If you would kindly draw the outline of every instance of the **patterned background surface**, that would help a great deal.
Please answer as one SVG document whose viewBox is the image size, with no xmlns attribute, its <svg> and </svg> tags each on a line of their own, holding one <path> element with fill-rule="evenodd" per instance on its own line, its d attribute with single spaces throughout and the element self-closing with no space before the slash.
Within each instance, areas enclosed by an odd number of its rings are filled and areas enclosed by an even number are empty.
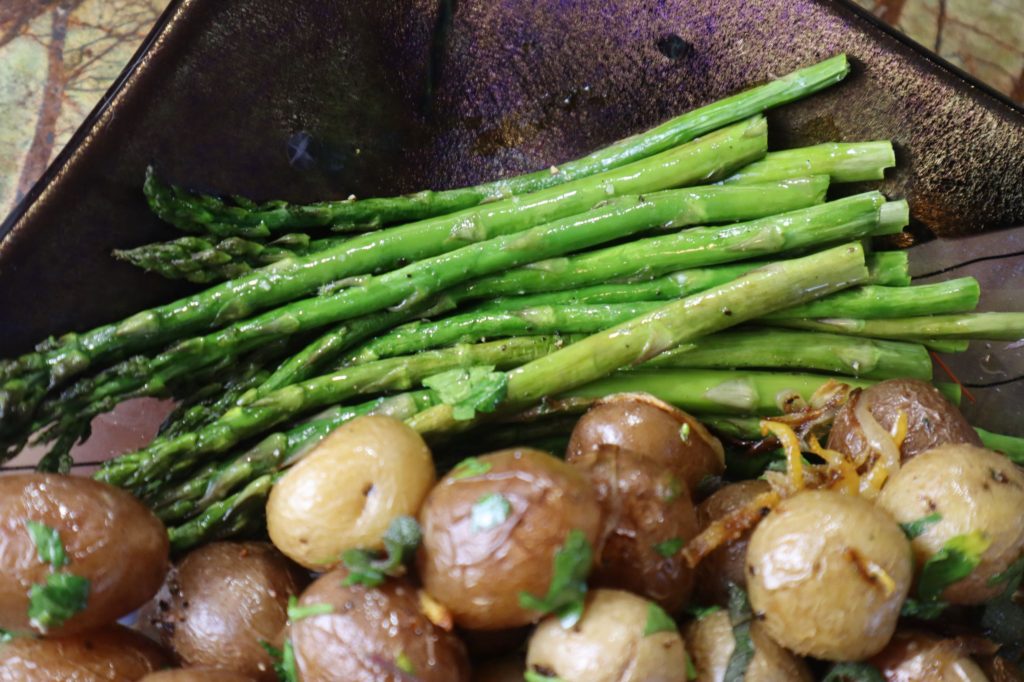
<svg viewBox="0 0 1024 682">
<path fill-rule="evenodd" d="M 127 62 L 169 0 L 1 0 L 0 5 L 0 122 L 0 216 L 4 216 L 34 183 Z M 856 0 L 878 16 L 906 32 L 909 36 L 1019 101 L 1024 103 L 1024 0 Z"/>
</svg>

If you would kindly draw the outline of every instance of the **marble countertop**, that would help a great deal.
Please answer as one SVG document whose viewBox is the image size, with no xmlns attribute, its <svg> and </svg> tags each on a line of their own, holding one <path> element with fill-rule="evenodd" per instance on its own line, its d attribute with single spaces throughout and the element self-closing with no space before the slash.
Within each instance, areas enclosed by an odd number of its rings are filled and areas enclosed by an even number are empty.
<svg viewBox="0 0 1024 682">
<path fill-rule="evenodd" d="M 0 124 L 0 217 L 5 215 L 28 191 L 123 68 L 170 0 L 1 0 L 0 5 Z M 856 0 L 880 18 L 898 27 L 918 42 L 1020 102 L 1024 102 L 1024 0 Z"/>
</svg>

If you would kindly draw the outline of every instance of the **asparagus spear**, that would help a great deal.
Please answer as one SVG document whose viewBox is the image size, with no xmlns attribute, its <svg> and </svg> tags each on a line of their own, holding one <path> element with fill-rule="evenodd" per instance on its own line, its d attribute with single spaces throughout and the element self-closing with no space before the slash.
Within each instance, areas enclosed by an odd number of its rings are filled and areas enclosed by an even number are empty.
<svg viewBox="0 0 1024 682">
<path fill-rule="evenodd" d="M 103 326 L 82 334 L 71 333 L 40 345 L 36 352 L 0 363 L 0 444 L 18 440 L 42 397 L 50 389 L 104 361 L 158 346 L 196 331 L 219 327 L 262 310 L 300 297 L 317 288 L 349 277 L 386 269 L 404 261 L 424 259 L 501 236 L 517 233 L 539 224 L 578 213 L 610 197 L 715 179 L 766 152 L 766 125 L 763 117 L 755 117 L 658 155 L 596 175 L 530 194 L 492 203 L 453 214 L 353 238 L 318 254 L 279 262 L 239 279 L 217 285 L 199 294 L 133 315 L 122 322 Z M 686 205 L 700 216 L 702 196 L 694 196 Z M 721 193 L 711 189 L 708 196 L 721 197 Z"/>
<path fill-rule="evenodd" d="M 802 258 L 777 262 L 742 276 L 734 281 L 699 294 L 669 303 L 653 312 L 584 339 L 563 349 L 507 373 L 507 394 L 501 406 L 505 409 L 520 409 L 541 400 L 544 396 L 562 393 L 605 376 L 621 367 L 646 361 L 673 347 L 781 308 L 797 305 L 858 283 L 868 276 L 862 245 L 855 243 L 834 248 Z M 451 405 L 443 404 L 423 411 L 407 421 L 412 427 L 427 435 L 460 429 Z"/>
<path fill-rule="evenodd" d="M 978 304 L 980 293 L 978 282 L 971 276 L 931 284 L 905 287 L 864 286 L 839 293 L 824 299 L 768 315 L 765 319 L 783 319 L 825 317 L 844 317 L 874 319 L 967 312 L 973 310 Z"/>
<path fill-rule="evenodd" d="M 221 501 L 214 503 L 201 514 L 180 526 L 167 528 L 172 552 L 179 552 L 203 543 L 221 538 L 232 537 L 259 525 L 263 521 L 265 503 L 273 483 L 273 477 L 268 474 L 252 480 L 239 492 Z"/>
<path fill-rule="evenodd" d="M 429 191 L 398 197 L 323 202 L 304 206 L 277 201 L 259 205 L 242 199 L 234 205 L 214 197 L 193 194 L 161 184 L 151 171 L 147 176 L 145 190 L 152 209 L 162 218 L 184 230 L 217 234 L 262 236 L 290 228 L 332 225 L 339 230 L 421 219 L 464 209 L 485 202 L 537 191 L 582 178 L 642 159 L 768 109 L 806 96 L 842 80 L 850 70 L 845 55 L 840 55 L 676 117 L 643 133 L 621 140 L 580 159 L 563 163 L 552 171 L 545 170 L 475 186 L 438 192 Z"/>
<path fill-rule="evenodd" d="M 777 319 L 765 320 L 767 324 L 792 328 L 895 340 L 909 339 L 970 340 L 1014 341 L 1024 338 L 1024 313 L 983 312 L 874 320 L 829 318 L 817 319 Z"/>
<path fill-rule="evenodd" d="M 745 167 L 722 182 L 728 184 L 757 183 L 815 174 L 825 174 L 830 176 L 833 182 L 857 182 L 883 179 L 885 169 L 895 166 L 895 155 L 891 142 L 886 141 L 847 143 L 826 143 L 808 147 L 771 152 L 763 159 Z"/>
</svg>

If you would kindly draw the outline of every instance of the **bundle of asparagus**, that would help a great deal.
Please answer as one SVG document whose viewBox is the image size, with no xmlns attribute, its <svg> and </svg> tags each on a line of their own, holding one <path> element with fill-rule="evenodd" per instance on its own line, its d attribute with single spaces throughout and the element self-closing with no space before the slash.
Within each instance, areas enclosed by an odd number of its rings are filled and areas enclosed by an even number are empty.
<svg viewBox="0 0 1024 682">
<path fill-rule="evenodd" d="M 220 199 L 165 185 L 150 171 L 144 189 L 154 212 L 191 235 L 115 254 L 163 276 L 216 284 L 195 295 L 90 331 L 48 340 L 23 357 L 0 361 L 0 440 L 9 458 L 29 440 L 53 444 L 41 467 L 66 470 L 72 445 L 87 434 L 90 419 L 132 396 L 173 396 L 181 404 L 149 447 L 106 462 L 96 477 L 134 491 L 166 521 L 176 549 L 259 527 L 262 505 L 277 475 L 337 426 L 361 414 L 388 414 L 402 419 L 439 444 L 459 432 L 554 400 L 576 408 L 613 391 L 647 391 L 706 418 L 720 429 L 742 430 L 748 416 L 779 412 L 779 395 L 810 395 L 833 375 L 857 386 L 892 377 L 932 378 L 929 349 L 962 350 L 968 340 L 1024 337 L 1024 313 L 973 313 L 980 291 L 971 277 L 911 287 L 905 252 L 871 252 L 870 238 L 900 232 L 908 221 L 907 205 L 872 191 L 826 202 L 830 183 L 878 180 L 896 160 L 889 142 L 835 143 L 769 153 L 764 111 L 834 85 L 849 71 L 845 57 L 839 56 L 694 111 L 556 168 L 467 188 L 402 196 L 296 205 Z M 557 436 L 550 422 L 533 434 L 508 426 L 514 438 Z"/>
</svg>

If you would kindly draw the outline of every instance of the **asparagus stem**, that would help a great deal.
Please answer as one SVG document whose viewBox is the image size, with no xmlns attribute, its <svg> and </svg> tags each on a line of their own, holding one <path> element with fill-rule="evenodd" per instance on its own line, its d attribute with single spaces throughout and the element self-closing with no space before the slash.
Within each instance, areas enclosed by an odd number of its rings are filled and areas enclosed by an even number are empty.
<svg viewBox="0 0 1024 682">
<path fill-rule="evenodd" d="M 508 373 L 507 395 L 502 404 L 505 409 L 515 409 L 535 403 L 547 395 L 555 395 L 600 378 L 623 366 L 644 362 L 673 347 L 781 308 L 799 304 L 858 283 L 868 276 L 862 245 L 855 243 L 834 248 L 802 258 L 777 262 L 749 273 L 733 281 L 702 293 L 669 303 L 650 313 L 586 338 L 559 351 L 533 361 Z M 467 422 L 457 423 L 450 405 L 440 405 L 422 412 L 407 421 L 412 427 L 428 435 L 459 429 Z"/>
<path fill-rule="evenodd" d="M 765 319 L 780 319 L 832 317 L 878 319 L 965 312 L 973 310 L 978 304 L 980 293 L 978 282 L 972 276 L 932 284 L 906 287 L 865 286 L 835 294 L 827 298 L 771 314 Z"/>
<path fill-rule="evenodd" d="M 1024 465 L 1024 438 L 994 433 L 975 426 L 975 430 L 981 438 L 983 445 L 987 448 L 1000 452 L 1004 454 L 1015 463 L 1019 465 Z"/>
<path fill-rule="evenodd" d="M 745 167 L 722 182 L 726 184 L 757 183 L 815 174 L 827 174 L 835 183 L 883 180 L 885 169 L 895 166 L 895 154 L 890 141 L 874 141 L 873 142 L 829 143 L 768 153 L 766 157 Z"/>
<path fill-rule="evenodd" d="M 922 344 L 930 350 L 942 353 L 958 353 L 966 351 L 969 347 L 970 341 L 966 340 L 952 339 L 909 338 L 905 340 Z"/>
<path fill-rule="evenodd" d="M 833 318 L 811 319 L 777 319 L 765 320 L 766 324 L 792 328 L 895 340 L 909 339 L 972 340 L 1015 341 L 1024 338 L 1024 313 L 984 312 L 874 320 Z"/>
<path fill-rule="evenodd" d="M 906 251 L 888 251 L 870 253 L 867 260 L 870 273 L 869 283 L 884 286 L 908 286 L 911 281 L 909 270 L 909 259 Z"/>
<path fill-rule="evenodd" d="M 273 477 L 268 474 L 255 479 L 248 484 L 239 492 L 211 505 L 198 516 L 179 526 L 168 527 L 168 533 L 172 551 L 180 552 L 208 541 L 237 535 L 262 521 L 265 503 L 273 483 Z"/>
<path fill-rule="evenodd" d="M 465 209 L 481 203 L 546 189 L 637 161 L 768 109 L 799 99 L 842 80 L 850 70 L 845 55 L 840 55 L 767 83 L 686 113 L 640 134 L 621 140 L 580 159 L 559 164 L 554 171 L 545 170 L 475 186 L 445 191 L 426 191 L 399 197 L 323 202 L 304 206 L 278 201 L 258 205 L 243 199 L 233 204 L 210 196 L 196 195 L 161 184 L 150 172 L 145 189 L 152 209 L 162 218 L 186 231 L 262 236 L 285 229 L 330 225 L 338 229 L 356 228 L 418 219 Z"/>
</svg>

